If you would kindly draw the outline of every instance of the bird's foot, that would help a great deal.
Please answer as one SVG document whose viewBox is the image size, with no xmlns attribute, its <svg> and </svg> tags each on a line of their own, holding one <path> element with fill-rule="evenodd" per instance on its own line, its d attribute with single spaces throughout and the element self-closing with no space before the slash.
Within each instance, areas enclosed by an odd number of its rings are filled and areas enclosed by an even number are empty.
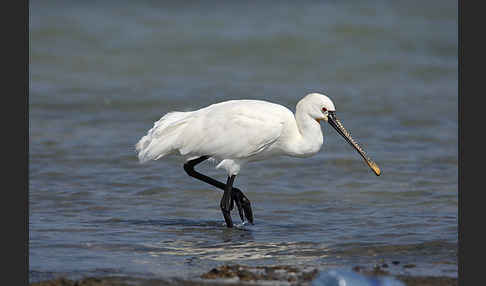
<svg viewBox="0 0 486 286">
<path fill-rule="evenodd" d="M 244 216 L 252 225 L 253 223 L 253 215 L 250 201 L 249 200 L 238 188 L 233 188 L 231 194 L 231 201 L 230 210 L 233 210 L 234 206 L 235 203 L 237 207 L 240 217 L 243 223 L 245 221 Z"/>
<path fill-rule="evenodd" d="M 230 211 L 231 211 L 233 207 L 233 203 L 232 202 L 231 197 L 226 197 L 230 195 L 226 193 L 228 192 L 225 192 L 222 199 L 221 198 L 220 207 L 222 212 L 226 223 L 227 227 L 230 228 L 234 225 L 233 224 L 231 217 Z"/>
<path fill-rule="evenodd" d="M 231 218 L 230 211 L 227 211 L 222 209 L 222 211 L 226 224 L 228 228 L 232 228 L 233 227 L 233 223 Z"/>
</svg>

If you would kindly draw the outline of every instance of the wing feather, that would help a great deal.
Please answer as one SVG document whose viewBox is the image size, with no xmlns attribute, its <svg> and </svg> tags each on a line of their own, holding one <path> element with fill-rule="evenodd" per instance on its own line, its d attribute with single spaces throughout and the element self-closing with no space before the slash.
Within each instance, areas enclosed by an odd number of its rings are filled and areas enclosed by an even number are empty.
<svg viewBox="0 0 486 286">
<path fill-rule="evenodd" d="M 193 154 L 214 156 L 222 159 L 229 158 L 238 159 L 254 156 L 270 148 L 279 138 L 282 133 L 285 123 L 286 118 L 292 113 L 287 109 L 282 106 L 262 101 L 244 100 L 226 102 L 209 106 L 196 112 L 191 120 L 191 124 L 187 126 L 179 138 L 181 139 L 179 152 L 183 155 L 193 155 Z"/>
</svg>

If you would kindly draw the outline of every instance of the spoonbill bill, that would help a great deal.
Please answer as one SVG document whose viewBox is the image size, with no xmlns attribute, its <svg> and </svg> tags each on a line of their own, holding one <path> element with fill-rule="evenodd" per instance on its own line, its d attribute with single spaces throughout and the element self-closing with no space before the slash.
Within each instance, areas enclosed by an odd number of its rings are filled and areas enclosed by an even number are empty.
<svg viewBox="0 0 486 286">
<path fill-rule="evenodd" d="M 244 216 L 253 225 L 253 215 L 250 202 L 240 189 L 233 187 L 235 178 L 246 163 L 261 160 L 280 155 L 284 155 L 302 158 L 312 156 L 320 150 L 323 143 L 323 135 L 320 124 L 321 121 L 328 122 L 361 156 L 374 173 L 379 176 L 381 171 L 377 164 L 370 159 L 337 118 L 334 102 L 327 96 L 319 93 L 309 93 L 297 103 L 295 114 L 282 105 L 260 100 L 231 100 L 213 104 L 195 111 L 183 112 L 169 112 L 155 122 L 152 128 L 135 145 L 139 161 L 143 163 L 152 160 L 156 160 L 170 154 L 178 153 L 185 158 L 184 169 L 188 175 L 211 185 L 224 191 L 220 205 L 227 227 L 233 227 L 230 212 L 236 204 L 241 219 L 244 223 Z M 223 183 L 194 170 L 196 165 L 210 158 L 218 162 L 216 168 L 226 169 L 227 181 Z"/>
</svg>

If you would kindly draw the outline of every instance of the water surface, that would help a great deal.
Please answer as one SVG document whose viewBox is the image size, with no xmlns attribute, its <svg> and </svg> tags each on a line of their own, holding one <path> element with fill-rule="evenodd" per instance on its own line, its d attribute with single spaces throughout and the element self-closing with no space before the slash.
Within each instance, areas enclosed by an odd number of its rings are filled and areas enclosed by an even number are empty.
<svg viewBox="0 0 486 286">
<path fill-rule="evenodd" d="M 228 4 L 223 2 L 172 4 L 154 1 L 128 2 L 30 1 L 29 188 L 29 279 L 34 281 L 62 275 L 74 278 L 89 275 L 113 274 L 156 277 L 193 277 L 224 263 L 256 265 L 293 264 L 326 268 L 401 261 L 389 270 L 396 273 L 457 276 L 458 128 L 457 3 L 453 1 L 377 1 L 324 1 Z M 334 100 L 340 120 L 382 169 L 382 176 L 376 177 L 356 153 L 331 127 L 322 124 L 325 136 L 323 148 L 316 156 L 306 159 L 283 157 L 247 165 L 235 182 L 252 202 L 256 225 L 226 230 L 219 207 L 221 192 L 185 175 L 180 158 L 170 157 L 142 165 L 137 162 L 134 145 L 164 113 L 174 110 L 191 110 L 227 99 L 261 99 L 279 103 L 293 110 L 298 100 L 306 94 L 315 91 L 327 94 Z M 205 162 L 199 170 L 222 181 L 226 174 Z M 233 211 L 233 221 L 239 223 L 239 216 Z M 407 264 L 415 264 L 416 268 L 402 268 Z"/>
</svg>

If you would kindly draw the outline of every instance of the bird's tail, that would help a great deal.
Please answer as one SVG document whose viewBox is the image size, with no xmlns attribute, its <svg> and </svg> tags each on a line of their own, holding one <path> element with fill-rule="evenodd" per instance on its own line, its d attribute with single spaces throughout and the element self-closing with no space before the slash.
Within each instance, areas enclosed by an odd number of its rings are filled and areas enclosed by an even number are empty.
<svg viewBox="0 0 486 286">
<path fill-rule="evenodd" d="M 174 146 L 179 134 L 181 133 L 188 120 L 190 112 L 170 112 L 165 115 L 159 120 L 155 122 L 153 127 L 148 131 L 146 135 L 141 138 L 135 146 L 140 163 L 144 163 L 150 160 L 156 160 L 175 151 Z"/>
</svg>

